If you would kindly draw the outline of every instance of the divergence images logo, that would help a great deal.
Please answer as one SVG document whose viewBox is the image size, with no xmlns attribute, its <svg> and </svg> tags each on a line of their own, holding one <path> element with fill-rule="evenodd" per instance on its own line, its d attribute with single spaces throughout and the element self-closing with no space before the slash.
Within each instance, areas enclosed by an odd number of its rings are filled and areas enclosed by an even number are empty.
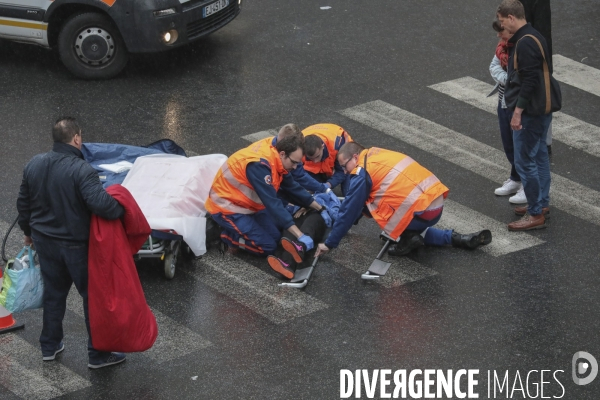
<svg viewBox="0 0 600 400">
<path fill-rule="evenodd" d="M 572 360 L 572 377 L 575 384 L 580 385 L 586 385 L 592 382 L 596 377 L 598 373 L 598 364 L 596 359 L 590 354 L 584 351 L 579 351 L 574 354 Z M 586 374 L 588 374 L 587 377 L 578 377 Z"/>
</svg>

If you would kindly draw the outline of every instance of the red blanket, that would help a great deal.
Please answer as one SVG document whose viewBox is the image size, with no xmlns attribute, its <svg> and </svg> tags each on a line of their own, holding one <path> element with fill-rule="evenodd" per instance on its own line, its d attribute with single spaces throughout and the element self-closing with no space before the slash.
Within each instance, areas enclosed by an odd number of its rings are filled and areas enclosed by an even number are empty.
<svg viewBox="0 0 600 400">
<path fill-rule="evenodd" d="M 119 220 L 106 220 L 97 216 L 92 216 L 90 232 L 88 266 L 89 271 L 88 290 L 89 317 L 92 342 L 94 348 L 101 351 L 138 352 L 149 349 L 155 342 L 158 332 L 156 320 L 146 301 L 132 256 L 138 251 L 151 232 L 149 225 L 139 207 L 128 190 L 120 185 L 112 185 L 106 190 L 125 208 L 125 215 Z"/>
</svg>

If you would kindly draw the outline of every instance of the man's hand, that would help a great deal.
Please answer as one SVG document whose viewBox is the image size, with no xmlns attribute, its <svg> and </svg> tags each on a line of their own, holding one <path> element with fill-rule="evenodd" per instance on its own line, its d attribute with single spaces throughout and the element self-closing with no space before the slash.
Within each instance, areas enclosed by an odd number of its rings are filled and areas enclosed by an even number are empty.
<svg viewBox="0 0 600 400">
<path fill-rule="evenodd" d="M 521 116 L 523 109 L 519 108 L 515 108 L 510 124 L 512 130 L 520 130 L 522 129 L 521 120 Z"/>
<path fill-rule="evenodd" d="M 33 242 L 30 236 L 24 235 L 24 245 L 27 246 L 32 246 L 33 244 Z"/>
<path fill-rule="evenodd" d="M 306 208 L 302 207 L 297 211 L 296 212 L 293 216 L 295 219 L 299 218 L 305 214 L 306 214 L 308 210 Z"/>
<path fill-rule="evenodd" d="M 315 253 L 315 257 L 318 257 L 327 253 L 330 249 L 323 243 L 319 243 L 317 247 L 317 249 Z"/>
</svg>

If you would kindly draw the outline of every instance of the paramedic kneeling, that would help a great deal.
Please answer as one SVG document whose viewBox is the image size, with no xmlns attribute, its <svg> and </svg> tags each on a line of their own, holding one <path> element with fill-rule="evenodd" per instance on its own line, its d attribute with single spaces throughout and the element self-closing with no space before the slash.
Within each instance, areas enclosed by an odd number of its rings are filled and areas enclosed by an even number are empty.
<svg viewBox="0 0 600 400">
<path fill-rule="evenodd" d="M 106 219 L 118 219 L 124 214 L 123 207 L 105 191 L 96 172 L 83 158 L 81 150 L 82 142 L 81 129 L 74 118 L 65 117 L 58 119 L 51 132 L 54 142 L 52 151 L 35 156 L 25 167 L 17 203 L 19 215 L 18 222 L 25 235 L 25 245 L 34 244 L 38 254 L 44 283 L 43 306 L 43 326 L 40 338 L 43 360 L 48 361 L 54 360 L 56 355 L 64 350 L 62 321 L 65 313 L 67 296 L 73 283 L 83 299 L 83 307 L 88 336 L 89 367 L 95 369 L 119 363 L 125 360 L 125 354 L 96 351 L 92 346 L 88 312 L 88 243 L 90 231 L 91 213 Z"/>
<path fill-rule="evenodd" d="M 323 254 L 336 247 L 355 221 L 359 219 L 363 211 L 374 219 L 387 235 L 396 240 L 401 237 L 397 244 L 390 246 L 388 253 L 392 255 L 406 255 L 418 247 L 425 245 L 449 245 L 471 249 L 491 242 L 491 231 L 485 230 L 464 236 L 451 230 L 441 230 L 433 227 L 441 217 L 445 198 L 450 190 L 432 173 L 404 154 L 379 148 L 366 149 L 356 142 L 350 142 L 341 147 L 338 153 L 338 161 L 350 177 L 349 188 L 331 232 L 324 243 L 319 243 L 315 256 Z"/>
<path fill-rule="evenodd" d="M 214 179 L 205 206 L 215 222 L 222 226 L 221 240 L 230 247 L 243 249 L 253 254 L 266 257 L 274 253 L 281 238 L 281 231 L 286 229 L 298 240 L 293 243 L 301 251 L 310 251 L 314 246 L 312 238 L 304 233 L 295 225 L 292 217 L 277 196 L 279 190 L 295 204 L 321 211 L 322 207 L 294 180 L 289 172 L 295 169 L 302 160 L 303 154 L 303 137 L 294 135 L 278 140 L 275 147 L 262 140 L 233 154 L 221 168 Z"/>
</svg>

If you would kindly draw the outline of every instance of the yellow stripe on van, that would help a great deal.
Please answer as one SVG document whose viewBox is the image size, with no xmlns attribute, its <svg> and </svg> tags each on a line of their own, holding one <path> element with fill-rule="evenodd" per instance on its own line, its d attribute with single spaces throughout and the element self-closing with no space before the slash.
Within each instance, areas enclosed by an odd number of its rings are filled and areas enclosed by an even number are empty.
<svg viewBox="0 0 600 400">
<path fill-rule="evenodd" d="M 23 28 L 26 28 L 42 30 L 47 30 L 47 24 L 36 23 L 28 22 L 23 22 L 11 20 L 8 20 L 0 19 L 0 25 L 11 26 Z"/>
</svg>

